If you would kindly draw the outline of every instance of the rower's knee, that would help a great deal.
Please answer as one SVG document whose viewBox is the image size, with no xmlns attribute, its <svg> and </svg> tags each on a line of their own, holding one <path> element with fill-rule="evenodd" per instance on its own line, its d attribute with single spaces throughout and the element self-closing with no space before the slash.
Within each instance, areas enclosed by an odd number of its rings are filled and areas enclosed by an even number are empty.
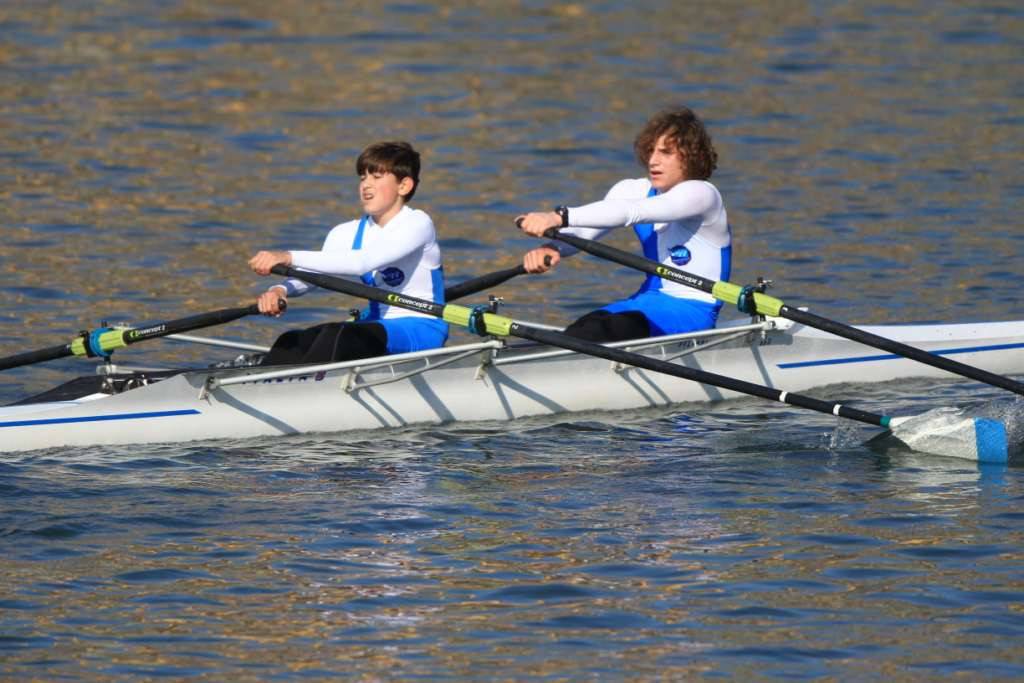
<svg viewBox="0 0 1024 683">
<path fill-rule="evenodd" d="M 602 309 L 586 314 L 574 322 L 565 329 L 565 333 L 577 338 L 595 342 L 608 342 L 642 338 L 650 336 L 650 325 L 645 315 L 638 311 L 629 311 L 614 313 Z"/>
</svg>

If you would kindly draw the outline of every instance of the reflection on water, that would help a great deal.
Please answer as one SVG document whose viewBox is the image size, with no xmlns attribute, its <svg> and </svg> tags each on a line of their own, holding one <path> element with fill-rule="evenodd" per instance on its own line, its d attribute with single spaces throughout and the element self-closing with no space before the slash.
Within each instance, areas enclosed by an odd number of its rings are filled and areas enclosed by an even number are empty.
<svg viewBox="0 0 1024 683">
<path fill-rule="evenodd" d="M 828 434 L 782 409 L 745 417 L 741 405 L 733 422 L 770 420 L 790 437 L 744 446 L 712 416 L 683 420 L 700 442 L 677 443 L 679 420 L 668 411 L 634 422 L 532 420 L 507 433 L 488 425 L 401 433 L 385 440 L 291 438 L 207 447 L 154 448 L 138 454 L 27 455 L 5 467 L 4 575 L 7 666 L 54 675 L 84 669 L 103 675 L 207 676 L 234 670 L 261 680 L 286 670 L 358 673 L 393 668 L 405 675 L 492 677 L 508 671 L 564 676 L 583 671 L 628 671 L 636 675 L 699 672 L 828 672 L 857 661 L 856 670 L 874 671 L 893 663 L 955 671 L 971 660 L 985 672 L 1020 661 L 1011 646 L 1021 632 L 1007 608 L 1024 596 L 1018 570 L 1021 479 L 1015 469 L 993 476 L 957 460 L 874 457 L 860 448 L 833 452 L 799 446 Z"/>
<path fill-rule="evenodd" d="M 715 176 L 735 225 L 735 282 L 772 277 L 778 296 L 852 323 L 1021 318 L 1013 277 L 1024 234 L 1019 228 L 1022 12 L 1015 4 L 894 1 L 881 3 L 580 3 L 160 2 L 113 0 L 103 3 L 0 4 L 0 161 L 0 350 L 5 354 L 57 344 L 104 320 L 140 323 L 235 305 L 264 285 L 243 266 L 256 247 L 314 247 L 332 225 L 357 212 L 353 157 L 378 138 L 408 138 L 424 153 L 425 171 L 416 201 L 439 225 L 449 275 L 458 279 L 510 266 L 532 244 L 511 226 L 518 211 L 598 198 L 617 178 L 640 174 L 630 150 L 633 132 L 657 105 L 685 101 L 707 118 L 722 160 Z M 346 436 L 30 454 L 0 462 L 0 673 L 18 679 L 373 677 L 601 677 L 805 676 L 921 679 L 957 673 L 981 679 L 1021 677 L 1020 535 L 1022 484 L 1019 467 L 995 469 L 864 448 L 865 429 L 750 400 L 728 405 Z M 560 323 L 637 285 L 639 275 L 580 256 L 546 277 L 516 279 L 498 290 L 516 317 Z M 855 390 L 855 397 L 889 415 L 945 402 L 999 413 L 1019 445 L 1022 404 L 968 383 L 933 382 Z M 287 324 L 320 320 L 351 303 L 326 294 L 297 302 L 284 321 L 242 320 L 218 333 L 266 344 Z M 3 373 L 0 397 L 9 400 L 53 386 L 89 364 L 68 360 Z M 209 348 L 155 341 L 117 354 L 128 361 L 208 363 Z M 633 249 L 626 233 L 611 242 Z"/>
<path fill-rule="evenodd" d="M 1012 645 L 1021 634 L 1010 608 L 1024 595 L 1019 569 L 1021 478 L 1019 468 L 980 468 L 961 461 L 869 451 L 846 430 L 841 449 L 821 446 L 834 436 L 831 419 L 750 400 L 686 415 L 674 409 L 525 420 L 507 426 L 484 423 L 327 437 L 295 437 L 174 446 L 13 455 L 3 466 L 5 560 L 2 564 L 8 671 L 37 671 L 52 676 L 84 669 L 102 675 L 216 676 L 229 671 L 264 679 L 286 671 L 368 673 L 394 669 L 405 675 L 492 677 L 510 671 L 560 676 L 615 671 L 654 676 L 716 671 L 730 674 L 831 672 L 925 666 L 952 673 L 970 662 L 984 674 L 1021 668 Z M 898 399 L 900 387 L 881 385 L 865 398 L 881 406 Z M 986 398 L 965 393 L 951 396 L 961 404 Z"/>
</svg>

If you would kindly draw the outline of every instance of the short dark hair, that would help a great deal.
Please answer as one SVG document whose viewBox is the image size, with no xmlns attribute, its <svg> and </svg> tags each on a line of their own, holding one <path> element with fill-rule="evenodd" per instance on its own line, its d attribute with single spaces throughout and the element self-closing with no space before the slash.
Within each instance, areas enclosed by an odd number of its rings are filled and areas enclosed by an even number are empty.
<svg viewBox="0 0 1024 683">
<path fill-rule="evenodd" d="M 420 155 L 409 142 L 399 141 L 385 141 L 372 144 L 362 151 L 357 159 L 356 166 L 357 175 L 361 177 L 366 173 L 393 173 L 400 181 L 405 178 L 411 178 L 414 184 L 412 190 L 402 198 L 406 201 L 411 200 L 419 185 L 419 177 L 421 164 Z"/>
<path fill-rule="evenodd" d="M 667 135 L 682 154 L 689 179 L 709 179 L 716 167 L 718 155 L 702 122 L 692 110 L 684 106 L 677 106 L 662 110 L 651 118 L 637 136 L 634 142 L 634 149 L 638 162 L 646 168 L 657 141 L 663 135 Z"/>
</svg>

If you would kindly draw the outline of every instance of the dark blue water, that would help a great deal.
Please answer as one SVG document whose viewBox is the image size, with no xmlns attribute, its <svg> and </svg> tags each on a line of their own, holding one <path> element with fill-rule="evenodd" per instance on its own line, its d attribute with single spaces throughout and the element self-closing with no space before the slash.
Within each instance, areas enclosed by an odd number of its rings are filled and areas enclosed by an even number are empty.
<svg viewBox="0 0 1024 683">
<path fill-rule="evenodd" d="M 724 195 L 736 235 L 734 282 L 772 277 L 779 298 L 855 323 L 1000 320 L 1024 318 L 1016 287 L 1021 251 L 1024 13 L 1014 3 L 888 2 L 681 5 L 667 2 L 468 6 L 280 1 L 272 4 L 212 2 L 0 3 L 0 199 L 0 355 L 50 346 L 100 322 L 166 320 L 246 301 L 264 285 L 244 264 L 259 247 L 315 248 L 331 226 L 357 213 L 353 158 L 371 140 L 406 137 L 422 150 L 426 167 L 416 201 L 439 225 L 448 273 L 458 279 L 513 265 L 534 242 L 517 234 L 511 219 L 520 211 L 599 198 L 615 180 L 643 173 L 632 161 L 631 136 L 656 106 L 683 101 L 705 116 L 721 156 L 714 179 Z M 0 676 L 11 680 L 676 679 L 1010 680 L 1023 676 L 1021 406 L 1004 392 L 965 381 L 833 389 L 887 415 L 949 404 L 1007 416 L 1016 450 L 1007 468 L 865 446 L 871 430 L 761 401 L 337 436 L 29 453 L 0 459 Z M 634 287 L 639 275 L 581 256 L 544 277 L 519 279 L 502 288 L 506 313 L 559 324 Z M 354 303 L 325 295 L 297 301 L 284 321 L 244 320 L 218 331 L 221 336 L 266 344 L 287 325 L 318 321 Z M 0 399 L 11 401 L 92 369 L 81 360 L 64 360 L 2 373 Z M 155 340 L 117 353 L 129 362 L 206 362 L 217 351 Z"/>
</svg>

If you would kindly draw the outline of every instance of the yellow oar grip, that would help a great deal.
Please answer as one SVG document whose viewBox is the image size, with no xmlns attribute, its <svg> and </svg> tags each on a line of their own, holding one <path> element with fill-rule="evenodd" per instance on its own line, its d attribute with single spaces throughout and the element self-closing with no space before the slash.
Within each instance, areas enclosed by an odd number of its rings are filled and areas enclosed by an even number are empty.
<svg viewBox="0 0 1024 683">
<path fill-rule="evenodd" d="M 778 317 L 781 311 L 781 308 L 785 305 L 783 301 L 762 293 L 756 292 L 753 294 L 757 312 L 763 315 Z"/>
<path fill-rule="evenodd" d="M 485 328 L 488 334 L 504 337 L 510 336 L 511 328 L 514 321 L 509 318 L 495 314 L 485 313 L 483 317 L 485 324 Z"/>
<path fill-rule="evenodd" d="M 504 337 L 509 336 L 513 320 L 496 314 L 484 313 L 483 320 L 487 334 Z M 443 310 L 443 320 L 450 324 L 468 327 L 473 309 L 448 303 Z"/>
<path fill-rule="evenodd" d="M 759 292 L 753 294 L 756 310 L 759 314 L 778 317 L 782 307 L 785 305 L 783 301 Z M 712 294 L 715 298 L 730 304 L 737 304 L 743 289 L 742 287 L 728 282 L 718 281 L 712 287 Z"/>
<path fill-rule="evenodd" d="M 124 329 L 112 329 L 98 335 L 95 341 L 100 352 L 105 353 L 128 346 L 124 340 Z M 89 351 L 86 347 L 86 339 L 82 337 L 78 337 L 71 342 L 71 350 L 74 356 L 89 356 Z M 95 353 L 96 348 L 93 355 L 99 355 Z"/>
<path fill-rule="evenodd" d="M 86 356 L 87 354 L 85 347 L 85 341 L 82 337 L 78 337 L 73 340 L 71 344 L 71 350 L 74 356 Z"/>
<path fill-rule="evenodd" d="M 737 304 L 742 288 L 729 282 L 719 281 L 713 285 L 711 294 L 717 299 L 732 304 Z"/>
<path fill-rule="evenodd" d="M 449 324 L 457 325 L 465 327 L 468 325 L 471 309 L 459 306 L 449 304 L 444 306 L 443 311 L 442 319 Z"/>
</svg>

